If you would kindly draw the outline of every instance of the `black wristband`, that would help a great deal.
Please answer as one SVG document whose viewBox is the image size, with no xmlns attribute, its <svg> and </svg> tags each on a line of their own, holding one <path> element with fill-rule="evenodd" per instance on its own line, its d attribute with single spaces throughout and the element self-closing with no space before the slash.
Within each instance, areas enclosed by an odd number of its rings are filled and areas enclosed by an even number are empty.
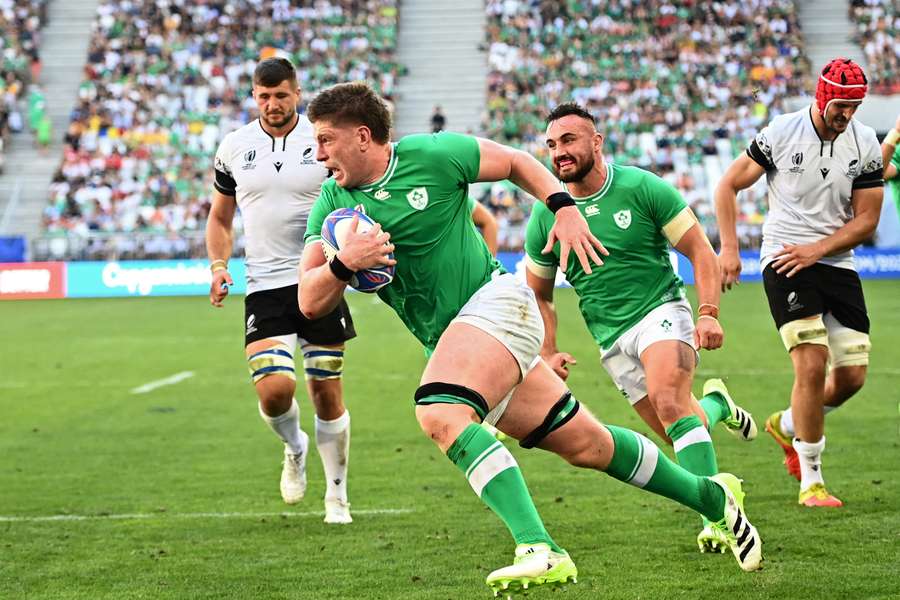
<svg viewBox="0 0 900 600">
<path fill-rule="evenodd" d="M 338 280 L 349 283 L 351 279 L 356 273 L 350 269 L 345 265 L 342 262 L 336 255 L 328 263 L 331 271 Z"/>
<path fill-rule="evenodd" d="M 561 208 L 569 206 L 575 206 L 575 200 L 566 192 L 556 192 L 548 197 L 546 201 L 547 206 L 554 214 Z"/>
</svg>

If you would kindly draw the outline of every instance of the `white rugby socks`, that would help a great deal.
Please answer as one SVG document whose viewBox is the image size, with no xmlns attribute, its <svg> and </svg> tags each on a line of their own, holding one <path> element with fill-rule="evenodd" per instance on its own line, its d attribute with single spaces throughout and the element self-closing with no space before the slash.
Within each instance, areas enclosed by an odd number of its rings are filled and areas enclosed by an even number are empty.
<svg viewBox="0 0 900 600">
<path fill-rule="evenodd" d="M 798 455 L 801 472 L 801 482 L 800 487 L 801 491 L 808 490 L 810 486 L 816 483 L 824 484 L 821 465 L 821 455 L 825 447 L 825 437 L 823 436 L 818 442 L 812 443 L 804 442 L 794 437 L 792 444 Z"/>
<path fill-rule="evenodd" d="M 790 407 L 789 407 L 782 412 L 780 424 L 781 431 L 788 436 L 795 436 L 795 430 L 793 420 L 792 411 Z M 839 408 L 839 406 L 823 406 L 825 417 L 831 412 Z"/>
<path fill-rule="evenodd" d="M 350 418 L 349 411 L 345 411 L 341 416 L 333 420 L 322 420 L 315 416 L 315 432 L 317 448 L 322 461 L 327 485 L 325 498 L 347 501 L 347 478 L 350 437 Z"/>
<path fill-rule="evenodd" d="M 290 409 L 283 414 L 275 417 L 270 417 L 263 412 L 261 404 L 259 406 L 260 416 L 280 439 L 286 444 L 292 454 L 297 454 L 306 453 L 308 449 L 308 436 L 300 430 L 299 421 L 299 408 L 295 399 L 292 399 L 292 403 Z"/>
</svg>

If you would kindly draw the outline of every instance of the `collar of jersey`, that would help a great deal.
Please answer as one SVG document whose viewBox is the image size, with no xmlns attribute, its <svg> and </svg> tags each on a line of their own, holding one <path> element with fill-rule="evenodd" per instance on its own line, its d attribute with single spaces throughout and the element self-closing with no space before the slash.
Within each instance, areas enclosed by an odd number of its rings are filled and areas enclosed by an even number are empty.
<svg viewBox="0 0 900 600">
<path fill-rule="evenodd" d="M 384 187 L 389 181 L 395 172 L 398 161 L 396 149 L 396 144 L 391 143 L 391 155 L 389 161 L 389 163 L 383 176 L 373 184 L 369 184 L 366 188 L 362 188 L 362 192 L 369 193 L 378 188 Z"/>
<path fill-rule="evenodd" d="M 596 192 L 585 197 L 577 197 L 573 196 L 573 200 L 578 204 L 582 204 L 591 201 L 599 200 L 610 188 L 614 175 L 614 163 L 607 163 L 607 177 L 600 189 Z M 568 188 L 566 185 L 566 189 L 568 192 Z"/>
</svg>

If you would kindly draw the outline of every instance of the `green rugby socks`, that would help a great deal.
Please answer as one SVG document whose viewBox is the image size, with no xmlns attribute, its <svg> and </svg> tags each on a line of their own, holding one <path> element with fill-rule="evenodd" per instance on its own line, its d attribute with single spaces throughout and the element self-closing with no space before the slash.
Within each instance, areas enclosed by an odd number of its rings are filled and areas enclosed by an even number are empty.
<svg viewBox="0 0 900 600">
<path fill-rule="evenodd" d="M 709 433 L 698 416 L 692 415 L 680 419 L 666 429 L 666 433 L 672 441 L 678 464 L 688 471 L 696 475 L 710 476 L 718 473 L 716 456 L 712 441 Z"/>
<path fill-rule="evenodd" d="M 561 551 L 547 532 L 534 505 L 521 472 L 514 458 L 506 447 L 481 426 L 473 423 L 467 426 L 447 451 L 448 458 L 463 472 L 474 491 L 506 524 L 517 544 L 547 543 L 556 553 Z"/>
<path fill-rule="evenodd" d="M 624 482 L 676 501 L 694 510 L 712 521 L 718 521 L 723 517 L 725 505 L 725 495 L 721 488 L 707 477 L 695 475 L 670 460 L 647 438 L 629 429 L 606 425 L 613 438 L 615 447 L 612 459 L 606 470 L 609 475 Z"/>
</svg>

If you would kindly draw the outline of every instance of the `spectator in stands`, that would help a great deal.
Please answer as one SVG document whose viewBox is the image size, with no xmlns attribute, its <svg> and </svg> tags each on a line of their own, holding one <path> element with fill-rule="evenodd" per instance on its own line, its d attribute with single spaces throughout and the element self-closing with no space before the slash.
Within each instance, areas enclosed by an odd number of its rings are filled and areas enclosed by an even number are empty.
<svg viewBox="0 0 900 600">
<path fill-rule="evenodd" d="M 84 81 L 79 90 L 79 102 L 65 131 L 66 149 L 59 169 L 67 189 L 58 181 L 50 189 L 50 204 L 44 216 L 47 232 L 159 232 L 164 242 L 173 231 L 188 239 L 202 235 L 208 210 L 212 154 L 224 134 L 255 117 L 255 105 L 249 94 L 252 72 L 258 58 L 277 55 L 289 56 L 297 66 L 301 87 L 315 90 L 346 79 L 364 79 L 389 98 L 403 69 L 396 61 L 397 0 L 335 0 L 312 3 L 290 3 L 279 0 L 224 0 L 213 3 L 187 3 L 177 0 L 135 3 L 129 0 L 100 0 L 94 34 L 90 41 Z M 104 251 L 114 255 L 119 245 L 111 238 Z M 152 255 L 172 246 L 154 241 Z M 204 255 L 203 246 L 188 243 L 188 250 Z M 139 247 L 124 249 L 137 255 L 144 251 Z"/>
<path fill-rule="evenodd" d="M 611 161 L 644 167 L 660 174 L 691 198 L 696 212 L 710 213 L 696 207 L 697 202 L 710 205 L 713 179 L 766 120 L 784 111 L 784 98 L 805 91 L 808 69 L 794 3 L 777 0 L 762 0 L 752 3 L 729 0 L 713 3 L 672 3 L 665 0 L 560 3 L 548 0 L 488 0 L 487 46 L 489 50 L 488 100 L 484 126 L 489 137 L 524 146 L 528 151 L 546 160 L 542 134 L 543 107 L 573 100 L 586 106 L 607 134 L 605 147 Z M 707 218 L 708 231 L 714 231 L 713 222 Z M 749 222 L 757 216 L 741 215 Z"/>
<path fill-rule="evenodd" d="M 446 125 L 446 118 L 442 111 L 441 105 L 435 105 L 430 121 L 432 133 L 437 133 L 443 131 Z"/>
</svg>

